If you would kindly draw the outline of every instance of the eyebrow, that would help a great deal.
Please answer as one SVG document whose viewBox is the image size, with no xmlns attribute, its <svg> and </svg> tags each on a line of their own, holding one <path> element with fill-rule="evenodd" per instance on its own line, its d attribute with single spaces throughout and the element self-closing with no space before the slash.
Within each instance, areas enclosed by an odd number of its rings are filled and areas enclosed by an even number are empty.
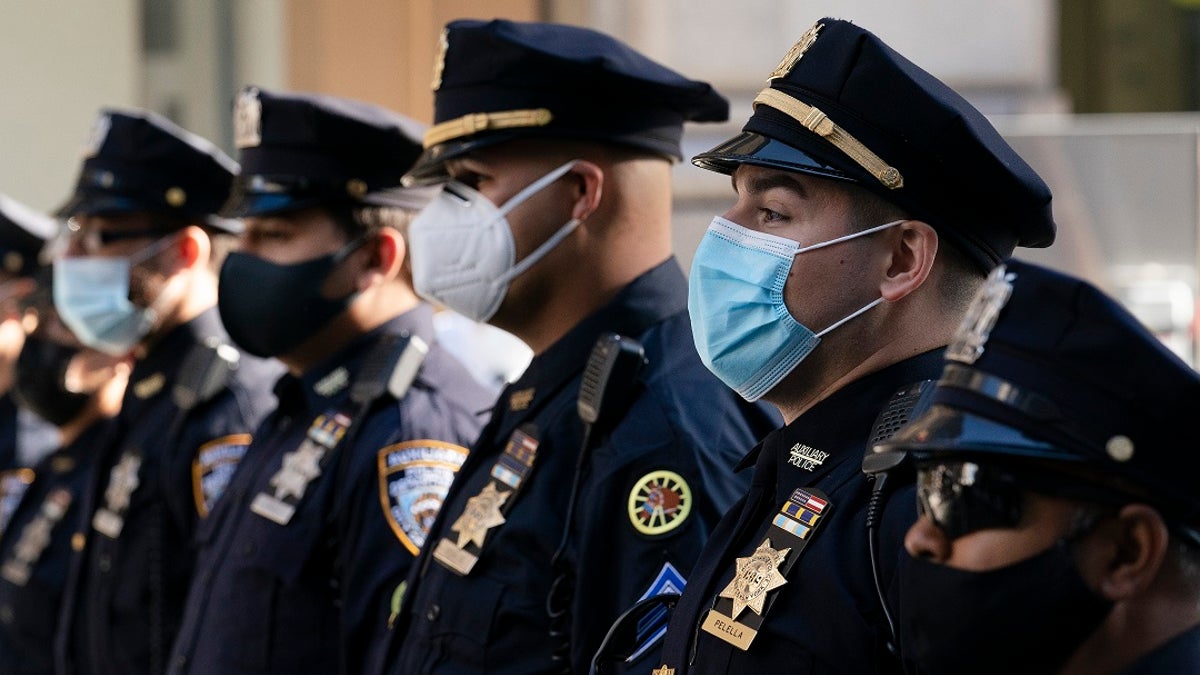
<svg viewBox="0 0 1200 675">
<path fill-rule="evenodd" d="M 765 175 L 755 175 L 749 178 L 743 179 L 743 186 L 746 192 L 752 195 L 758 195 L 775 188 L 782 188 L 792 192 L 802 199 L 806 199 L 810 196 L 800 181 L 785 172 L 776 171 Z M 735 192 L 739 192 L 738 185 L 737 172 L 731 175 L 731 184 Z"/>
</svg>

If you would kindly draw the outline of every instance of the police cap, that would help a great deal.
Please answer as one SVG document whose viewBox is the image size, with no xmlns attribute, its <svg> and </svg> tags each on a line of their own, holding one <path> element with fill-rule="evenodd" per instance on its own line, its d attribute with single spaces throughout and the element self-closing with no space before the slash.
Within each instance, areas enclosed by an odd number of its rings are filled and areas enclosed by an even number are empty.
<svg viewBox="0 0 1200 675">
<path fill-rule="evenodd" d="M 806 32 L 769 76 L 767 86 L 755 97 L 753 113 L 739 135 L 692 159 L 697 166 L 729 175 L 739 164 L 751 164 L 857 183 L 934 227 L 942 236 L 954 242 L 985 270 L 1009 256 L 1016 245 L 1040 248 L 1052 244 L 1055 234 L 1048 187 L 1000 136 L 983 115 L 950 88 L 890 48 L 874 34 L 843 20 L 824 18 Z"/>
<path fill-rule="evenodd" d="M 201 222 L 232 232 L 238 231 L 238 223 L 221 218 L 217 215 L 221 206 L 228 197 L 233 176 L 237 169 L 236 163 L 210 142 L 181 128 L 158 114 L 148 111 L 103 109 L 98 116 L 84 151 L 85 157 L 73 195 L 56 213 L 62 217 L 84 214 L 97 215 L 142 211 L 176 214 L 187 220 Z"/>
<path fill-rule="evenodd" d="M 416 121 L 377 106 L 358 101 L 317 94 L 273 92 L 250 85 L 240 92 L 234 106 L 235 142 L 242 168 L 224 213 L 230 216 L 261 216 L 321 205 L 376 205 L 420 209 L 432 195 L 429 191 L 403 190 L 400 179 L 421 153 L 420 140 L 424 127 Z"/>
<path fill-rule="evenodd" d="M 947 457 L 1039 465 L 1153 504 L 1178 524 L 1200 528 L 1200 493 L 1194 487 L 1200 469 L 1200 454 L 1191 450 L 1194 417 L 1200 409 L 1200 374 L 1183 362 L 1115 301 L 1086 282 L 1027 263 L 1011 261 L 996 268 L 977 296 L 946 354 L 944 373 L 933 392 L 931 408 L 873 450 L 877 453 L 907 452 L 919 461 Z"/>
<path fill-rule="evenodd" d="M 706 83 L 690 79 L 651 60 L 613 38 L 590 29 L 551 23 L 527 23 L 504 20 L 457 20 L 445 26 L 434 77 L 435 123 L 424 136 L 425 152 L 405 180 L 409 185 L 445 181 L 445 161 L 490 145 L 516 138 L 561 138 L 602 142 L 637 148 L 677 160 L 681 158 L 680 140 L 684 121 L 726 121 L 729 103 Z"/>
<path fill-rule="evenodd" d="M 43 214 L 0 193 L 0 272 L 16 276 L 32 276 L 38 267 L 40 253 L 48 240 L 54 236 L 57 231 L 57 223 L 52 217 Z"/>
</svg>

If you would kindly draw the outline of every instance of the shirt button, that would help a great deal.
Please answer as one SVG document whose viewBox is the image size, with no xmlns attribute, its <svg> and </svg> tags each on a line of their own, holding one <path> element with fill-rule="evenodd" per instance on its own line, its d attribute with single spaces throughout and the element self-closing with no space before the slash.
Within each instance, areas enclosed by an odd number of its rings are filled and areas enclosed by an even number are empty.
<svg viewBox="0 0 1200 675">
<path fill-rule="evenodd" d="M 97 564 L 101 573 L 108 573 L 112 567 L 112 562 L 111 557 L 107 554 L 103 554 L 99 556 Z"/>
<path fill-rule="evenodd" d="M 189 658 L 185 655 L 181 655 L 176 658 L 175 663 L 176 667 L 180 670 L 184 670 L 186 667 Z"/>
<path fill-rule="evenodd" d="M 427 620 L 431 622 L 436 621 L 440 613 L 440 606 L 436 604 L 430 606 L 426 613 Z"/>
</svg>

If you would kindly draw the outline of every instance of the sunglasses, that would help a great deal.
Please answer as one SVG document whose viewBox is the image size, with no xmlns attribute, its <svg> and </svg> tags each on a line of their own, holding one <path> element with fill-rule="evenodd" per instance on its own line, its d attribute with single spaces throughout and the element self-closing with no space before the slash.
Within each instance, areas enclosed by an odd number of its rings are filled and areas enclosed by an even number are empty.
<svg viewBox="0 0 1200 675">
<path fill-rule="evenodd" d="M 1024 512 L 1025 498 L 1029 488 L 1013 474 L 1001 468 L 963 461 L 934 463 L 918 466 L 916 483 L 919 515 L 928 515 L 951 541 L 975 531 L 992 528 L 1013 528 L 1019 523 Z"/>
</svg>

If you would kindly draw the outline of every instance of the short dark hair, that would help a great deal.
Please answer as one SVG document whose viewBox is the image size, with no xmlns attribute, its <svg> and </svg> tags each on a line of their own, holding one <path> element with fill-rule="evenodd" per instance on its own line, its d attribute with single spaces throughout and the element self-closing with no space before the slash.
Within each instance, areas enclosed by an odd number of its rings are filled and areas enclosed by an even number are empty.
<svg viewBox="0 0 1200 675">
<path fill-rule="evenodd" d="M 973 298 L 978 287 L 986 277 L 986 273 L 980 269 L 965 252 L 947 238 L 939 235 L 937 259 L 944 270 L 938 290 L 944 307 L 949 311 L 964 312 Z M 871 191 L 848 182 L 843 187 L 850 196 L 850 215 L 854 231 L 861 231 L 897 220 L 912 219 L 905 210 Z"/>
</svg>

